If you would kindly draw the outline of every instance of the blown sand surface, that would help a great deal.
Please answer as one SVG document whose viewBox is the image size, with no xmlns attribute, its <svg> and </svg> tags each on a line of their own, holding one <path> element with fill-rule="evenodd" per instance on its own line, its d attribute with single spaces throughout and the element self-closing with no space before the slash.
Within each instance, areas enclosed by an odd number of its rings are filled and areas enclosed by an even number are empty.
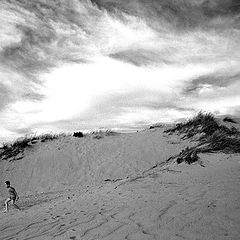
<svg viewBox="0 0 240 240">
<path fill-rule="evenodd" d="M 10 179 L 21 193 L 43 192 L 68 188 L 74 186 L 78 187 L 84 185 L 97 184 L 106 179 L 117 179 L 135 175 L 154 165 L 167 159 L 173 154 L 177 153 L 184 146 L 177 144 L 172 144 L 175 140 L 170 139 L 167 135 L 163 136 L 161 128 L 160 130 L 146 131 L 129 134 L 118 134 L 115 136 L 105 136 L 99 140 L 90 135 L 83 138 L 66 137 L 51 142 L 37 143 L 30 148 L 26 149 L 24 157 L 20 156 L 6 161 L 0 161 L 0 171 L 1 180 Z M 5 190 L 1 184 L 0 189 L 0 194 L 3 195 Z"/>
<path fill-rule="evenodd" d="M 96 139 L 89 138 L 79 139 L 66 138 L 49 143 L 37 145 L 26 153 L 24 158 L 17 161 L 7 161 L 1 162 L 1 180 L 10 177 L 20 191 L 21 197 L 18 204 L 23 209 L 19 211 L 11 208 L 9 212 L 0 214 L 0 239 L 106 239 L 112 240 L 185 239 L 217 239 L 238 240 L 240 235 L 240 155 L 208 154 L 201 155 L 203 166 L 198 164 L 190 165 L 183 163 L 179 165 L 171 161 L 165 162 L 168 158 L 181 150 L 188 143 L 179 141 L 178 137 L 163 136 L 161 129 L 152 131 L 146 131 L 133 134 L 124 134 Z M 17 182 L 16 177 L 22 180 Z M 3 198 L 4 190 L 1 189 Z"/>
</svg>

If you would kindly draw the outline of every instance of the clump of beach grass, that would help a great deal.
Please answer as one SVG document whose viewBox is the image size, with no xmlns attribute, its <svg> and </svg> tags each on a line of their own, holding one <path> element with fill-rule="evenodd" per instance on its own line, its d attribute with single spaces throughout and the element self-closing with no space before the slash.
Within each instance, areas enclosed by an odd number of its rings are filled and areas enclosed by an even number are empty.
<svg viewBox="0 0 240 240">
<path fill-rule="evenodd" d="M 1 148 L 0 149 L 0 158 L 1 160 L 5 160 L 9 158 L 14 157 L 21 153 L 23 153 L 25 149 L 34 146 L 32 145 L 40 141 L 41 142 L 51 141 L 57 139 L 67 136 L 65 133 L 47 133 L 45 134 L 37 135 L 35 134 L 31 135 L 27 135 L 12 142 L 4 143 L 3 143 Z"/>
<path fill-rule="evenodd" d="M 105 129 L 107 130 L 98 129 L 100 130 L 95 130 L 91 132 L 90 133 L 91 136 L 92 134 L 93 138 L 98 139 L 104 138 L 106 136 L 115 136 L 119 134 L 119 133 L 116 132 L 110 129 Z"/>
<path fill-rule="evenodd" d="M 218 120 L 214 116 L 212 113 L 207 113 L 199 112 L 196 116 L 190 119 L 183 123 L 179 123 L 175 126 L 165 131 L 166 133 L 171 134 L 176 133 L 182 135 L 182 139 L 187 139 L 195 137 L 197 144 L 196 146 L 190 148 L 188 147 L 181 151 L 176 157 L 177 163 L 186 162 L 190 164 L 199 160 L 198 153 L 211 153 L 215 152 L 232 153 L 240 153 L 240 132 L 234 127 L 230 128 L 224 125 L 219 124 Z"/>
</svg>

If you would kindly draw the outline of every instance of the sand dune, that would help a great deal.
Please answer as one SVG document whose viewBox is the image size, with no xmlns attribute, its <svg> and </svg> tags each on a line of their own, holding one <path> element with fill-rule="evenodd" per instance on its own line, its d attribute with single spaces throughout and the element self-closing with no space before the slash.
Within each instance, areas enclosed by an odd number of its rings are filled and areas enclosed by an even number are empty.
<svg viewBox="0 0 240 240">
<path fill-rule="evenodd" d="M 174 145 L 168 142 L 168 138 L 161 135 L 163 129 L 156 131 L 147 131 L 129 134 L 121 134 L 114 136 L 108 136 L 101 139 L 96 139 L 91 136 L 80 138 L 68 137 L 45 143 L 37 143 L 34 147 L 26 149 L 24 158 L 20 158 L 20 160 L 4 161 L 0 162 L 2 171 L 1 175 L 1 179 L 10 178 L 19 191 L 24 193 L 41 192 L 63 189 L 74 186 L 96 184 L 101 182 L 105 179 L 112 179 L 112 180 L 134 175 L 154 165 L 158 162 L 164 161 L 179 150 L 183 146 Z"/>
<path fill-rule="evenodd" d="M 165 162 L 171 156 L 177 153 L 188 145 L 195 144 L 188 141 L 181 141 L 178 135 L 164 135 L 162 127 L 141 132 L 128 134 L 122 134 L 95 139 L 91 135 L 81 139 L 69 137 L 60 139 L 55 141 L 35 144 L 33 148 L 26 150 L 23 158 L 16 161 L 1 161 L 1 182 L 8 178 L 19 191 L 20 195 L 19 205 L 22 210 L 18 211 L 12 208 L 9 212 L 0 214 L 0 239 L 108 239 L 120 240 L 175 239 L 225 239 L 238 240 L 240 235 L 240 214 L 239 210 L 240 188 L 240 159 L 238 154 L 201 154 L 202 165 L 198 164 L 189 165 L 185 163 L 177 164 L 173 161 Z M 1 196 L 4 197 L 4 189 L 1 187 Z"/>
</svg>

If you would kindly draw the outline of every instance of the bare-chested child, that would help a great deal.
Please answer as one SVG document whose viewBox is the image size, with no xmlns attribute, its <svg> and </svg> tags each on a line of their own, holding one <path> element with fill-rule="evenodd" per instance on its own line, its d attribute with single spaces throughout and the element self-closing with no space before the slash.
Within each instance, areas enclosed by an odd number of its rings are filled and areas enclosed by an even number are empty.
<svg viewBox="0 0 240 240">
<path fill-rule="evenodd" d="M 6 181 L 5 184 L 6 184 L 6 188 L 8 189 L 9 196 L 5 202 L 5 211 L 3 212 L 7 212 L 8 210 L 8 206 L 11 201 L 13 205 L 16 209 L 20 210 L 20 209 L 16 204 L 15 202 L 19 199 L 18 195 L 15 189 L 10 185 L 10 181 Z"/>
</svg>

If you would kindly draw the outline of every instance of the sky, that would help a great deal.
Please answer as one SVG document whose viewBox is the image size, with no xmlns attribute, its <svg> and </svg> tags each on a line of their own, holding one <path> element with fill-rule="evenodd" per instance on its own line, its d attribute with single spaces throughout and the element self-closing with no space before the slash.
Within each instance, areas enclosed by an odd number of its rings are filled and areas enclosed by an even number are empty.
<svg viewBox="0 0 240 240">
<path fill-rule="evenodd" d="M 157 122 L 174 122 L 180 119 L 189 118 L 201 111 L 211 112 L 217 115 L 228 114 L 240 116 L 240 0 L 43 0 L 0 0 L 0 142 L 11 140 L 28 134 L 54 132 L 67 132 L 91 130 L 102 128 L 121 130 L 139 129 Z"/>
</svg>

